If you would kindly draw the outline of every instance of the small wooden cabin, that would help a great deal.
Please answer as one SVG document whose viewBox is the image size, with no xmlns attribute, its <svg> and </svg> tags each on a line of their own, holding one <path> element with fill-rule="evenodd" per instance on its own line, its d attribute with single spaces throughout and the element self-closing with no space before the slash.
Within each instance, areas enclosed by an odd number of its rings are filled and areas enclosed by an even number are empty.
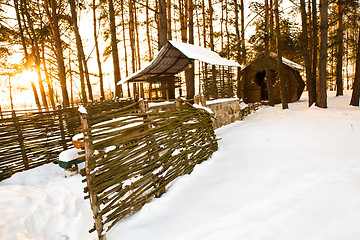
<svg viewBox="0 0 360 240">
<path fill-rule="evenodd" d="M 268 78 L 272 79 L 273 87 L 274 103 L 280 103 L 281 101 L 280 86 L 278 70 L 278 64 L 277 55 L 273 53 L 266 54 L 265 52 L 258 55 L 256 59 L 241 69 L 241 79 L 239 85 L 238 93 L 245 103 L 250 103 L 264 101 L 268 100 L 268 83 L 266 73 L 266 67 L 268 66 L 271 74 Z M 299 72 L 304 69 L 302 66 L 287 59 L 283 58 L 282 68 L 284 73 L 286 84 L 286 88 L 289 102 L 293 102 L 298 101 L 304 89 L 305 84 Z"/>
<path fill-rule="evenodd" d="M 202 93 L 210 99 L 222 97 L 233 97 L 235 94 L 234 88 L 235 82 L 235 75 L 232 69 L 241 67 L 238 63 L 224 58 L 209 49 L 194 45 L 181 42 L 172 41 L 168 41 L 161 49 L 155 58 L 147 65 L 132 75 L 121 81 L 117 84 L 122 84 L 130 82 L 135 83 L 144 83 L 149 84 L 148 97 L 151 100 L 170 100 L 176 98 L 175 89 L 179 88 L 179 96 L 183 95 L 182 86 L 186 85 L 185 89 L 191 93 L 193 98 L 195 94 L 195 86 L 201 88 Z M 195 82 L 183 83 L 177 74 L 189 68 L 194 68 L 195 75 L 199 77 L 196 85 Z M 200 61 L 202 70 L 195 68 L 194 64 L 195 60 Z"/>
</svg>

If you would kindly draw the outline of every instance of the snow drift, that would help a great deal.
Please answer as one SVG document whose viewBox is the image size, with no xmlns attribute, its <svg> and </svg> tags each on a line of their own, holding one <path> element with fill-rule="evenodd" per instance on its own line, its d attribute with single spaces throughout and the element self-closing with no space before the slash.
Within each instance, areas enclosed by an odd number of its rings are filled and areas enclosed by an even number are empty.
<svg viewBox="0 0 360 240">
<path fill-rule="evenodd" d="M 177 239 L 182 240 L 243 239 L 300 239 L 329 240 L 342 239 L 353 240 L 360 239 L 360 229 L 357 225 L 360 221 L 360 157 L 359 153 L 360 137 L 360 108 L 348 106 L 349 100 L 349 91 L 345 97 L 334 97 L 334 93 L 329 93 L 328 109 L 308 108 L 305 100 L 290 104 L 290 109 L 283 111 L 280 106 L 263 108 L 243 120 L 221 128 L 215 131 L 220 138 L 218 150 L 211 159 L 197 166 L 191 174 L 180 177 L 163 196 L 145 205 L 142 210 L 115 226 L 107 235 L 109 240 L 123 239 L 128 240 L 150 239 L 159 240 Z M 12 178 L 0 182 L 0 239 L 80 239 L 96 239 L 96 233 L 87 233 L 93 224 L 89 201 L 83 199 L 83 186 L 80 175 L 65 180 L 62 168 L 52 164 L 16 174 Z"/>
</svg>

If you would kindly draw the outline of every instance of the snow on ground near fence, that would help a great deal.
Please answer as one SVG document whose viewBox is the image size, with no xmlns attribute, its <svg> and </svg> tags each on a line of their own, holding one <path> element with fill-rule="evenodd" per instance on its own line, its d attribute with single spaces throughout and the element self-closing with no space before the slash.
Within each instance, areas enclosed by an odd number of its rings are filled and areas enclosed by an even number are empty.
<svg viewBox="0 0 360 240">
<path fill-rule="evenodd" d="M 115 226 L 108 234 L 108 240 L 171 239 L 185 240 L 252 239 L 331 240 L 340 239 L 355 240 L 360 239 L 360 168 L 360 108 L 347 106 L 350 99 L 348 91 L 347 96 L 334 98 L 334 93 L 329 93 L 328 109 L 307 108 L 307 102 L 303 99 L 299 102 L 290 104 L 290 109 L 283 111 L 280 104 L 274 108 L 264 107 L 243 120 L 215 130 L 219 138 L 219 151 L 215 152 L 212 158 L 196 167 L 191 175 L 184 176 L 175 181 L 174 185 L 160 198 L 146 204 L 141 211 Z M 67 179 L 63 178 L 63 169 L 51 164 L 24 173 L 20 173 L 0 183 L 0 239 L 72 239 L 96 239 L 96 235 L 87 232 L 93 225 L 89 202 L 83 198 L 81 178 L 77 176 Z"/>
<path fill-rule="evenodd" d="M 0 182 L 0 239 L 3 240 L 60 240 L 88 240 L 97 239 L 96 233 L 90 235 L 88 231 L 93 225 L 92 214 L 89 202 L 83 199 L 83 189 L 85 185 L 81 182 L 82 178 L 80 175 L 69 178 L 64 178 L 64 170 L 57 165 L 53 164 L 47 164 L 47 165 L 16 174 L 9 179 Z"/>
</svg>

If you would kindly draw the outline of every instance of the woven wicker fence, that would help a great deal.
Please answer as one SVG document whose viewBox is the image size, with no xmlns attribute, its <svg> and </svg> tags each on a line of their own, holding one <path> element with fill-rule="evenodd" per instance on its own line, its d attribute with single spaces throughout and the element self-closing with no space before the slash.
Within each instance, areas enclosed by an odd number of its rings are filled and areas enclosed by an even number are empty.
<svg viewBox="0 0 360 240">
<path fill-rule="evenodd" d="M 0 122 L 0 181 L 11 176 L 12 174 L 58 160 L 60 152 L 67 149 L 71 144 L 71 140 L 72 136 L 80 131 L 81 127 L 79 112 L 77 107 L 65 109 L 60 109 L 53 111 L 24 110 L 14 111 L 6 111 L 1 113 Z M 104 111 L 108 112 L 110 109 L 123 107 L 132 103 L 128 101 L 118 102 L 113 100 L 108 102 L 94 103 L 88 106 L 90 113 L 96 115 Z M 95 122 L 100 120 L 93 119 Z"/>
<path fill-rule="evenodd" d="M 90 198 L 91 205 L 95 221 L 94 227 L 91 231 L 96 230 L 100 239 L 105 239 L 105 233 L 121 220 L 137 211 L 147 202 L 154 197 L 159 197 L 171 184 L 176 178 L 182 175 L 191 173 L 195 165 L 200 163 L 209 158 L 218 147 L 212 124 L 211 116 L 204 110 L 195 108 L 188 104 L 177 102 L 176 106 L 168 106 L 166 111 L 145 110 L 145 104 L 141 102 L 128 107 L 107 113 L 114 119 L 93 125 L 93 119 L 100 119 L 101 115 L 82 114 L 82 125 L 85 138 L 85 152 L 86 164 L 85 171 L 87 186 L 85 190 L 88 194 L 85 198 Z"/>
</svg>

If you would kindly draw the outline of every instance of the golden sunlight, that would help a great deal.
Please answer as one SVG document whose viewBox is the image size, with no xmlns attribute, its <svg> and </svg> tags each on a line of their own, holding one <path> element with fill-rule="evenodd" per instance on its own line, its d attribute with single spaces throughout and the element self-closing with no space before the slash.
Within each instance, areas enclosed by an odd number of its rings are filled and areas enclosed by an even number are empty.
<svg viewBox="0 0 360 240">
<path fill-rule="evenodd" d="M 31 82 L 35 82 L 34 83 L 37 88 L 37 77 L 38 79 L 37 73 L 31 70 L 27 69 L 12 77 L 8 78 L 4 81 L 2 83 L 0 90 L 0 105 L 3 110 L 8 110 L 11 108 L 10 101 L 10 85 L 11 89 L 13 104 L 15 108 L 34 108 L 35 103 L 31 86 Z"/>
<path fill-rule="evenodd" d="M 29 86 L 31 81 L 35 83 L 38 77 L 36 72 L 29 69 L 27 69 L 23 71 L 15 77 L 16 80 L 19 85 L 23 85 L 25 87 Z"/>
</svg>

